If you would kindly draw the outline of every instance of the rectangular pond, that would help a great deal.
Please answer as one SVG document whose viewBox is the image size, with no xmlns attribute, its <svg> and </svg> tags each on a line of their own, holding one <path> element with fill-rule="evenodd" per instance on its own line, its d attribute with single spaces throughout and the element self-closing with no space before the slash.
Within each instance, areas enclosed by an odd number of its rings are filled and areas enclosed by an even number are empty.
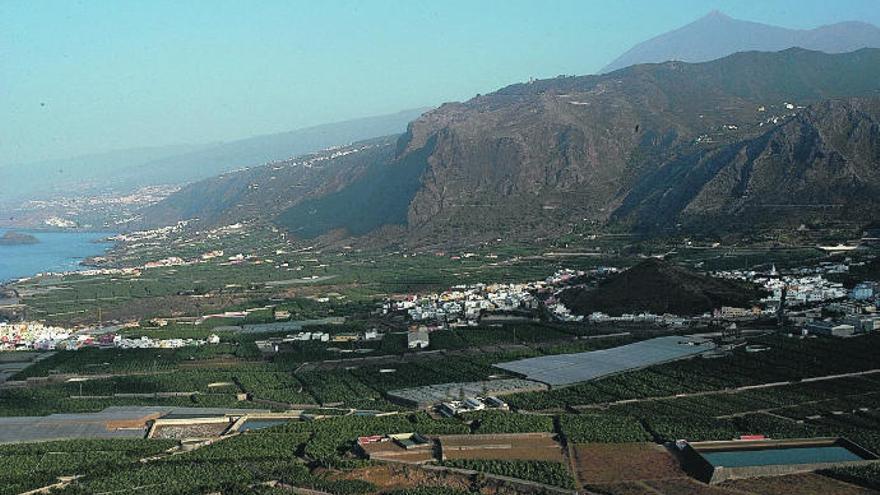
<svg viewBox="0 0 880 495">
<path fill-rule="evenodd" d="M 241 432 L 258 430 L 272 427 L 290 422 L 292 419 L 248 419 L 244 421 L 239 429 Z"/>
<path fill-rule="evenodd" d="M 839 437 L 824 437 L 822 438 L 739 440 L 727 441 L 685 442 L 680 446 L 682 458 L 682 466 L 692 476 L 712 484 L 734 479 L 742 479 L 766 476 L 778 476 L 819 470 L 834 467 L 867 465 L 878 462 L 878 455 L 845 438 Z"/>
<path fill-rule="evenodd" d="M 738 467 L 829 463 L 860 461 L 864 460 L 862 457 L 842 446 L 832 445 L 830 446 L 812 446 L 746 450 L 741 450 L 710 452 L 702 452 L 703 457 L 711 464 L 716 467 Z"/>
</svg>

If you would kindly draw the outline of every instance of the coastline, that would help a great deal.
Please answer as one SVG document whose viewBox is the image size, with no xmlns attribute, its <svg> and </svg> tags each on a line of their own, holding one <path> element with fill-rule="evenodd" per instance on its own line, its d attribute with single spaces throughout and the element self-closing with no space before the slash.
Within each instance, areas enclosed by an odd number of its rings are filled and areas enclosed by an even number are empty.
<svg viewBox="0 0 880 495">
<path fill-rule="evenodd" d="M 5 256 L 5 260 L 0 258 L 0 288 L 6 289 L 24 279 L 29 279 L 40 275 L 57 274 L 70 274 L 89 269 L 100 268 L 101 264 L 96 260 L 111 250 L 116 245 L 110 238 L 117 234 L 105 230 L 93 231 L 66 229 L 17 229 L 16 232 L 31 234 L 39 239 L 40 243 L 32 244 L 0 245 L 0 257 Z M 0 227 L 0 236 L 9 229 Z"/>
</svg>

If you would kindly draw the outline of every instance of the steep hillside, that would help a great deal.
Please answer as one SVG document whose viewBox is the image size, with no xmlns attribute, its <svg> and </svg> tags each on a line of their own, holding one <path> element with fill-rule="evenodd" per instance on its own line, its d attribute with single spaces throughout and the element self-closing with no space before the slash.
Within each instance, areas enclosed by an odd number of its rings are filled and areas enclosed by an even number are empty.
<svg viewBox="0 0 880 495">
<path fill-rule="evenodd" d="M 339 231 L 344 235 L 361 236 L 387 225 L 405 225 L 407 221 L 407 211 L 410 203 L 421 185 L 420 179 L 427 165 L 426 159 L 430 146 L 418 153 L 412 153 L 399 160 L 391 161 L 390 155 L 383 154 L 381 159 L 371 160 L 359 178 L 348 185 L 330 193 L 312 197 L 289 207 L 277 218 L 277 222 L 294 236 L 307 239 L 317 237 L 329 232 Z"/>
<path fill-rule="evenodd" d="M 570 289 L 562 293 L 562 302 L 576 314 L 587 315 L 596 311 L 617 316 L 624 313 L 636 313 L 647 311 L 656 314 L 698 315 L 724 306 L 745 307 L 759 298 L 760 294 L 753 286 L 743 283 L 704 276 L 670 263 L 655 259 L 649 259 L 607 280 L 598 287 L 591 289 Z"/>
<path fill-rule="evenodd" d="M 207 144 L 124 150 L 67 159 L 0 167 L 0 202 L 57 195 L 92 194 L 105 191 L 124 192 L 148 185 L 163 184 L 178 185 L 215 176 L 233 170 L 319 151 L 326 148 L 403 132 L 410 121 L 428 109 L 420 108 L 390 114 L 343 121 L 274 134 L 264 135 L 233 141 Z"/>
<path fill-rule="evenodd" d="M 796 49 L 775 53 L 746 52 L 703 64 L 668 63 L 636 66 L 603 76 L 567 77 L 515 85 L 464 103 L 448 104 L 426 114 L 410 126 L 403 155 L 421 150 L 433 140 L 422 187 L 408 210 L 410 234 L 417 239 L 449 238 L 453 230 L 467 232 L 474 238 L 555 235 L 581 222 L 604 222 L 626 217 L 632 202 L 667 188 L 682 188 L 676 182 L 682 174 L 700 170 L 701 156 L 730 154 L 729 145 L 750 140 L 786 123 L 803 109 L 796 108 L 830 98 L 880 94 L 880 50 L 865 50 L 837 56 Z M 678 200 L 662 212 L 664 222 L 675 218 L 685 200 Z M 769 203 L 774 195 L 752 199 Z M 820 192 L 825 184 L 818 181 L 813 188 Z M 699 194 L 699 183 L 688 194 Z M 697 215 L 698 202 L 689 214 Z M 712 177 L 710 168 L 703 182 Z"/>
<path fill-rule="evenodd" d="M 863 22 L 843 22 L 805 30 L 793 29 L 734 19 L 719 12 L 715 11 L 683 27 L 660 35 L 638 44 L 605 67 L 601 72 L 609 72 L 633 65 L 647 63 L 656 63 L 674 60 L 693 63 L 714 60 L 737 52 L 750 51 L 778 51 L 795 47 L 831 53 L 842 53 L 865 48 L 880 48 L 880 28 Z"/>
<path fill-rule="evenodd" d="M 271 221 L 288 208 L 312 198 L 331 196 L 363 176 L 387 164 L 394 154 L 395 137 L 386 137 L 269 164 L 227 174 L 190 184 L 161 202 L 141 211 L 140 217 L 131 227 L 159 226 L 186 219 L 198 220 L 197 225 L 216 225 L 256 219 Z"/>
<path fill-rule="evenodd" d="M 468 244 L 497 238 L 529 241 L 564 234 L 582 224 L 612 224 L 661 232 L 681 223 L 686 228 L 751 228 L 746 220 L 773 225 L 835 218 L 864 224 L 877 216 L 878 101 L 880 97 L 880 50 L 868 49 L 836 56 L 794 48 L 778 53 L 749 52 L 702 64 L 674 62 L 636 66 L 601 76 L 565 77 L 514 85 L 463 103 L 448 103 L 412 122 L 404 136 L 348 158 L 330 160 L 318 170 L 271 171 L 265 167 L 229 175 L 188 188 L 145 214 L 152 223 L 195 217 L 211 223 L 251 216 L 273 220 L 299 238 L 310 239 L 327 234 L 359 236 L 381 231 L 383 225 L 398 225 L 393 239 L 415 244 Z"/>
<path fill-rule="evenodd" d="M 283 160 L 329 148 L 404 132 L 408 123 L 429 109 L 419 108 L 390 114 L 343 121 L 274 134 L 264 135 L 214 145 L 206 149 L 182 155 L 152 161 L 144 166 L 154 180 L 164 176 L 178 177 L 177 182 L 186 182 L 205 178 L 246 166 L 255 166 L 272 161 Z"/>
<path fill-rule="evenodd" d="M 871 220 L 880 209 L 880 98 L 825 101 L 797 112 L 758 135 L 713 149 L 699 149 L 671 160 L 640 179 L 614 214 L 614 220 L 632 222 L 638 229 L 665 229 L 676 223 L 703 229 L 729 229 L 737 225 L 794 224 L 853 219 Z"/>
</svg>

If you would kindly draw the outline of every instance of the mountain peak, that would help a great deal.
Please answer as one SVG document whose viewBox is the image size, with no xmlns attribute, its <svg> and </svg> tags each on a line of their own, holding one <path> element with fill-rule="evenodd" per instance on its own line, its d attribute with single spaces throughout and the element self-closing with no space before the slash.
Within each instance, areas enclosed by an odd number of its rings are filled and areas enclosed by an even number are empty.
<svg viewBox="0 0 880 495">
<path fill-rule="evenodd" d="M 729 16 L 718 10 L 713 10 L 698 20 L 697 22 L 707 20 L 720 20 L 724 21 L 735 20 Z"/>
<path fill-rule="evenodd" d="M 645 63 L 660 63 L 672 60 L 695 63 L 715 60 L 741 51 L 779 51 L 794 47 L 829 53 L 843 53 L 865 48 L 880 48 L 880 29 L 872 25 L 853 21 L 818 27 L 814 29 L 791 29 L 732 18 L 717 10 L 713 10 L 704 16 L 682 27 L 660 35 L 636 45 L 604 68 L 601 72 L 609 72 L 633 65 Z"/>
</svg>

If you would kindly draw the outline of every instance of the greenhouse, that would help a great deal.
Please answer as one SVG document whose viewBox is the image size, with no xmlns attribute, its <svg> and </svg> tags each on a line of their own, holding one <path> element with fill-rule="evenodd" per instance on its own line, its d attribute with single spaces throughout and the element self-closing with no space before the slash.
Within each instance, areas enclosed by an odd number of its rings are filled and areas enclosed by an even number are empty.
<svg viewBox="0 0 880 495">
<path fill-rule="evenodd" d="M 543 356 L 496 364 L 497 367 L 552 386 L 563 386 L 594 379 L 622 372 L 694 356 L 713 349 L 715 345 L 710 341 L 696 337 L 678 336 L 665 336 L 607 349 L 580 353 Z"/>
</svg>

